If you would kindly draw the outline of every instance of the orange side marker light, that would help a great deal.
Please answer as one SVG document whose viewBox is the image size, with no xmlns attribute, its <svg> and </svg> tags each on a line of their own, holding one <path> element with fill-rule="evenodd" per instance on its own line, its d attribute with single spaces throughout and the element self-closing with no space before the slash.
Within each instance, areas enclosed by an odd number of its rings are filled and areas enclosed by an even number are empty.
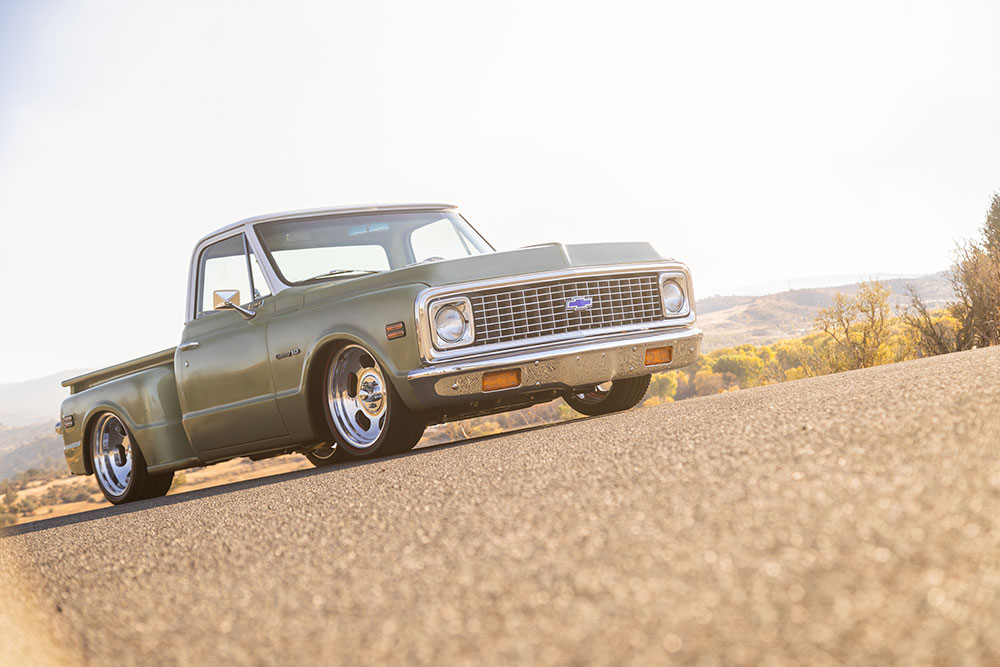
<svg viewBox="0 0 1000 667">
<path fill-rule="evenodd" d="M 484 373 L 482 377 L 482 391 L 487 392 L 517 387 L 521 384 L 521 373 L 520 369 L 515 369 L 511 370 L 497 371 Z"/>
<path fill-rule="evenodd" d="M 645 353 L 645 366 L 666 364 L 672 362 L 672 346 L 647 349 Z"/>
</svg>

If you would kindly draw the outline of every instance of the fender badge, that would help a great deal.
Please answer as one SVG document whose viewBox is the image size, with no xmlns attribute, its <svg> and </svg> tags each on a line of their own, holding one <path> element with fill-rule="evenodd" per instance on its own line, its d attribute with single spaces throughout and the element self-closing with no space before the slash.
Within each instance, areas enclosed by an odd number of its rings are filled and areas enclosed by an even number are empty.
<svg viewBox="0 0 1000 667">
<path fill-rule="evenodd" d="M 296 348 L 290 351 L 281 353 L 276 355 L 276 359 L 280 360 L 283 359 L 288 358 L 292 356 L 300 354 L 300 348 Z"/>
</svg>

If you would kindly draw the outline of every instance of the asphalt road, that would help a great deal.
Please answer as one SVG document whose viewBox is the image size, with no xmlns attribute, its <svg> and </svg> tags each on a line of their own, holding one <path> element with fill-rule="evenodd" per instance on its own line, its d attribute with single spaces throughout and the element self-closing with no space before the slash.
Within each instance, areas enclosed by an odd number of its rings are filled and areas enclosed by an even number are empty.
<svg viewBox="0 0 1000 667">
<path fill-rule="evenodd" d="M 418 451 L 390 459 L 320 471 L 304 471 L 18 527 L 0 542 L 5 572 L 17 563 L 21 588 L 7 589 L 7 607 L 28 628 L 0 642 L 47 648 L 57 662 L 80 660 L 93 664 L 371 664 L 663 664 L 999 664 L 1000 643 L 1000 349 L 982 350 L 740 392 Z"/>
</svg>

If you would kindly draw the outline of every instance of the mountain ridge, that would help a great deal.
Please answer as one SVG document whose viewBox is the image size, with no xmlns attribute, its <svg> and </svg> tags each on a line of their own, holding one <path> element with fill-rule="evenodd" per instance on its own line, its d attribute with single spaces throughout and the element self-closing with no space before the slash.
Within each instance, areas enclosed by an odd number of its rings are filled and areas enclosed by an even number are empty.
<svg viewBox="0 0 1000 667">
<path fill-rule="evenodd" d="M 814 320 L 820 309 L 831 306 L 836 292 L 855 293 L 858 283 L 833 286 L 796 289 L 759 296 L 749 295 L 715 296 L 695 300 L 698 323 L 705 333 L 703 347 L 705 351 L 747 343 L 766 344 L 785 338 L 799 337 L 812 330 Z M 941 271 L 911 278 L 898 278 L 881 280 L 891 291 L 889 302 L 897 311 L 910 303 L 907 288 L 912 286 L 930 307 L 940 307 L 955 297 L 949 279 L 950 271 Z"/>
</svg>

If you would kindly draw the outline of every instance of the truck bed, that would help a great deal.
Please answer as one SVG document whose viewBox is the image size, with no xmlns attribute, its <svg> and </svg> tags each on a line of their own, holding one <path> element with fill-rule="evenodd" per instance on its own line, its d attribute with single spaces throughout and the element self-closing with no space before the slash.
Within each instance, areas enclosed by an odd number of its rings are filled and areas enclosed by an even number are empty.
<svg viewBox="0 0 1000 667">
<path fill-rule="evenodd" d="M 146 369 L 168 364 L 172 366 L 176 347 L 172 347 L 139 358 L 64 380 L 61 384 L 65 387 L 70 387 L 70 394 L 76 394 L 84 390 L 115 379 Z"/>
</svg>

